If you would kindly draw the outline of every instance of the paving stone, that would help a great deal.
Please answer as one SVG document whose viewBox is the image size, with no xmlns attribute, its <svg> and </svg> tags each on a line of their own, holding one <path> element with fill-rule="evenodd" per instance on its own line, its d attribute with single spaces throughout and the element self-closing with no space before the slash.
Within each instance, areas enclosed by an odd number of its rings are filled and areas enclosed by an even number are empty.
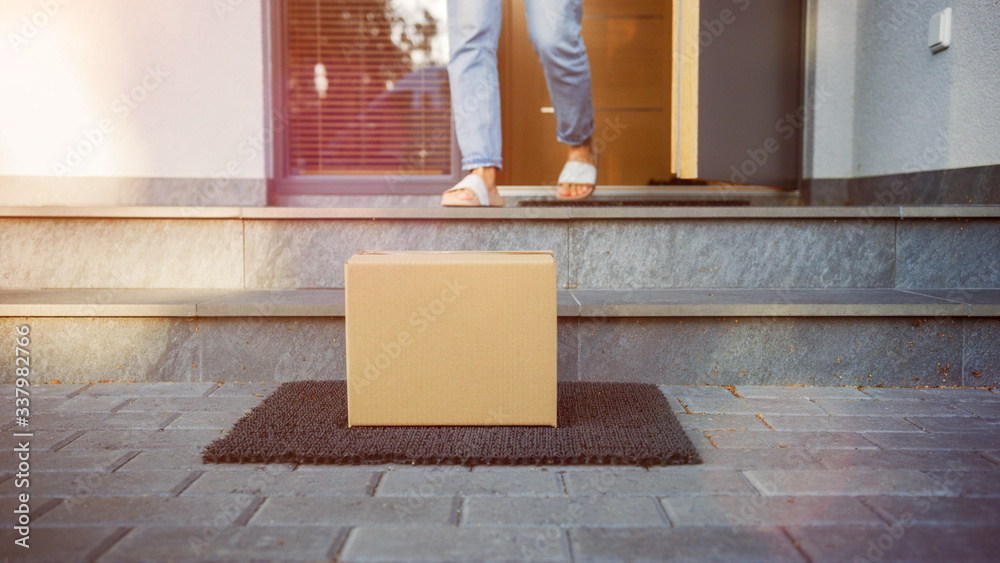
<svg viewBox="0 0 1000 563">
<path fill-rule="evenodd" d="M 568 531 L 574 559 L 580 561 L 742 561 L 752 562 L 805 561 L 781 530 L 773 528 L 742 528 L 736 531 L 724 528 L 706 527 L 680 527 L 676 528 L 581 528 Z"/>
<path fill-rule="evenodd" d="M 934 401 L 882 400 L 845 401 L 841 400 L 817 400 L 816 403 L 822 410 L 831 415 L 840 416 L 856 416 L 860 415 L 879 416 L 968 416 L 968 412 L 953 404 Z"/>
<path fill-rule="evenodd" d="M 116 450 L 94 450 L 68 451 L 64 449 L 57 452 L 32 452 L 31 457 L 31 472 L 85 471 L 83 472 L 108 471 L 118 466 L 135 452 Z"/>
<path fill-rule="evenodd" d="M 701 431 L 771 431 L 762 420 L 753 415 L 704 414 L 678 414 L 677 418 L 683 428 Z"/>
<path fill-rule="evenodd" d="M 29 500 L 29 507 L 31 511 L 32 523 L 31 521 L 32 529 L 36 519 L 43 515 L 48 510 L 62 502 L 62 499 L 55 499 L 46 497 L 39 495 L 34 495 Z M 0 499 L 0 514 L 8 515 L 12 515 L 15 508 L 19 508 L 22 504 L 18 498 L 8 497 L 4 497 Z M 0 530 L 5 529 L 11 525 L 9 520 L 4 519 L 3 526 Z"/>
<path fill-rule="evenodd" d="M 928 388 L 923 390 L 931 400 L 945 400 L 955 402 L 969 402 L 967 401 L 993 403 L 1000 402 L 1000 397 L 994 392 L 988 389 L 948 388 Z"/>
<path fill-rule="evenodd" d="M 34 417 L 41 414 L 50 413 L 68 400 L 63 398 L 41 398 L 29 396 L 30 417 Z M 15 406 L 13 393 L 2 397 L 4 398 L 0 402 L 0 422 L 6 423 L 8 422 L 13 423 L 15 416 Z"/>
<path fill-rule="evenodd" d="M 157 413 L 159 416 L 151 416 L 146 413 L 121 413 L 113 414 L 105 412 L 93 413 L 44 412 L 30 416 L 30 430 L 72 430 L 123 429 L 160 429 L 171 414 Z"/>
<path fill-rule="evenodd" d="M 995 447 L 998 442 L 997 434 L 934 433 L 904 433 L 866 432 L 862 435 L 884 449 L 957 450 L 975 451 L 984 450 Z"/>
<path fill-rule="evenodd" d="M 963 410 L 980 417 L 1000 419 L 1000 402 L 996 403 L 974 402 L 964 402 L 959 405 Z"/>
<path fill-rule="evenodd" d="M 124 396 L 88 396 L 86 392 L 61 402 L 58 406 L 47 411 L 71 414 L 89 412 L 97 412 L 110 413 L 115 408 L 132 399 Z"/>
<path fill-rule="evenodd" d="M 1000 466 L 1000 450 L 991 450 L 989 451 L 985 451 L 979 452 L 984 456 Z"/>
<path fill-rule="evenodd" d="M 359 526 L 378 524 L 393 525 L 411 524 L 430 525 L 454 525 L 453 499 L 437 497 L 384 498 L 363 497 L 273 497 L 267 499 L 250 521 L 250 525 L 296 525 Z M 210 496 L 196 498 L 214 498 Z"/>
<path fill-rule="evenodd" d="M 144 496 L 149 495 L 172 496 L 188 476 L 188 471 L 177 470 L 173 471 L 150 471 L 139 473 L 83 472 L 47 472 L 31 478 L 30 493 L 55 498 L 73 497 L 77 500 L 88 497 Z M 0 496 L 11 497 L 25 491 L 14 487 L 14 480 L 9 480 L 0 484 Z"/>
<path fill-rule="evenodd" d="M 562 527 L 583 526 L 645 526 L 668 525 L 654 499 L 641 497 L 613 497 L 541 498 L 528 499 L 477 497 L 465 498 L 462 507 L 462 526 L 558 526 Z"/>
<path fill-rule="evenodd" d="M 554 528 L 544 530 L 532 529 L 489 528 L 369 527 L 357 527 L 350 533 L 341 552 L 341 559 L 347 561 L 378 561 L 431 560 L 456 561 L 474 560 L 489 561 L 570 561 L 564 531 Z"/>
<path fill-rule="evenodd" d="M 669 405 L 673 413 L 688 413 L 689 411 L 684 407 L 679 398 L 671 397 L 667 397 Z"/>
<path fill-rule="evenodd" d="M 235 423 L 246 414 L 244 411 L 234 411 L 232 412 L 192 412 L 184 413 L 167 425 L 166 429 L 203 429 L 228 430 L 232 428 Z"/>
<path fill-rule="evenodd" d="M 196 382 L 167 382 L 143 382 L 139 383 L 125 382 L 93 383 L 89 386 L 89 390 L 85 391 L 86 396 L 110 396 L 119 397 L 123 399 L 145 397 L 201 397 L 218 385 L 211 382 L 204 383 Z"/>
<path fill-rule="evenodd" d="M 113 527 L 100 527 L 94 526 L 83 528 L 31 528 L 29 536 L 27 549 L 14 546 L 13 541 L 21 536 L 14 530 L 9 528 L 0 530 L 0 544 L 4 547 L 0 551 L 4 556 L 4 561 L 57 561 L 63 563 L 92 561 L 107 544 L 124 533 L 124 529 Z"/>
<path fill-rule="evenodd" d="M 1000 550 L 1000 528 L 996 524 L 989 526 L 898 526 L 891 529 L 887 524 L 880 527 L 839 526 L 833 527 L 800 527 L 788 528 L 789 533 L 814 563 L 854 561 L 906 562 L 977 561 L 993 561 Z"/>
<path fill-rule="evenodd" d="M 823 465 L 817 460 L 814 454 L 803 448 L 792 447 L 781 449 L 760 449 L 756 450 L 740 449 L 712 449 L 699 451 L 704 463 L 702 467 L 706 469 L 717 469 L 724 468 L 741 470 L 760 469 L 822 469 Z"/>
<path fill-rule="evenodd" d="M 875 445 L 858 434 L 847 432 L 799 432 L 784 431 L 780 432 L 714 433 L 709 434 L 709 438 L 719 449 L 736 448 L 776 448 L 799 447 L 810 449 L 876 449 Z"/>
<path fill-rule="evenodd" d="M 225 382 L 218 385 L 215 391 L 211 393 L 212 398 L 230 397 L 234 396 L 241 397 L 266 397 L 276 391 L 282 382 Z"/>
<path fill-rule="evenodd" d="M 494 465 L 478 465 L 471 468 L 471 473 L 531 473 L 554 474 L 558 475 L 568 472 L 592 471 L 596 468 L 609 466 L 591 465 L 556 465 L 534 466 Z M 666 470 L 678 466 L 654 466 L 646 467 L 635 465 L 616 465 L 612 467 L 617 471 L 628 472 L 652 472 Z M 469 472 L 469 468 L 465 468 L 465 472 Z M 411 464 L 411 468 L 418 467 Z M 392 470 L 399 471 L 403 468 Z M 564 494 L 560 491 L 559 495 Z"/>
<path fill-rule="evenodd" d="M 918 427 L 928 432 L 962 433 L 975 432 L 990 432 L 997 436 L 997 443 L 1000 444 L 1000 419 L 995 419 L 972 417 L 907 417 L 908 420 Z"/>
<path fill-rule="evenodd" d="M 570 496 L 620 495 L 641 495 L 674 496 L 720 494 L 756 494 L 756 492 L 737 471 L 719 470 L 706 471 L 696 466 L 665 468 L 661 471 L 637 472 L 620 472 L 612 470 L 599 470 L 567 472 L 563 475 L 567 490 Z"/>
<path fill-rule="evenodd" d="M 203 447 L 224 435 L 215 430 L 197 429 L 167 429 L 158 431 L 138 430 L 101 430 L 89 431 L 66 446 L 70 450 L 99 449 L 142 449 Z"/>
<path fill-rule="evenodd" d="M 134 528 L 102 557 L 100 561 L 177 560 L 247 561 L 254 560 L 288 561 L 293 560 L 321 561 L 332 558 L 330 551 L 341 534 L 341 530 L 318 526 L 272 527 L 257 526 L 251 527 L 229 526 L 222 529 L 210 526 L 194 527 L 156 527 Z"/>
<path fill-rule="evenodd" d="M 436 466 L 409 464 L 388 464 L 354 465 L 310 464 L 301 464 L 294 468 L 299 472 L 308 472 L 327 473 L 333 475 L 350 470 L 370 472 L 380 472 L 384 474 L 390 472 L 403 472 L 408 471 L 420 473 L 438 473 L 442 472 L 455 473 L 467 473 L 471 470 L 468 466 L 456 465 L 440 465 Z M 527 469 L 523 467 L 503 466 L 475 466 L 472 471 L 487 471 Z M 539 471 L 544 468 L 531 468 Z"/>
<path fill-rule="evenodd" d="M 982 498 L 978 499 L 946 497 L 903 497 L 880 496 L 876 497 L 862 497 L 862 500 L 887 522 L 910 521 L 918 525 L 951 525 L 955 524 L 968 525 L 988 525 L 1000 522 L 1000 499 Z"/>
<path fill-rule="evenodd" d="M 30 418 L 45 414 L 51 413 L 64 403 L 70 399 L 63 398 L 42 398 L 29 396 Z M 0 401 L 0 421 L 5 422 L 9 421 L 13 423 L 15 416 L 15 407 L 14 400 L 15 396 L 12 392 L 11 394 L 4 396 L 2 401 Z"/>
<path fill-rule="evenodd" d="M 53 384 L 45 383 L 39 384 L 35 383 L 28 387 L 29 396 L 35 398 L 66 398 L 70 395 L 78 392 L 88 386 L 84 384 L 74 383 Z M 5 384 L 2 389 L 5 397 L 13 397 L 15 393 L 13 384 Z"/>
<path fill-rule="evenodd" d="M 691 398 L 695 397 L 708 398 L 720 398 L 725 399 L 734 398 L 733 393 L 726 388 L 721 386 L 699 385 L 659 385 L 660 390 L 668 397 L 675 398 Z"/>
<path fill-rule="evenodd" d="M 18 433 L 30 433 L 33 435 L 28 437 L 13 436 L 14 432 L 4 432 L 0 442 L 3 452 L 11 452 L 21 444 L 28 442 L 31 453 L 40 452 L 59 446 L 68 439 L 73 438 L 77 432 L 61 430 L 45 430 L 33 431 L 28 428 L 27 432 L 22 432 L 18 429 Z M 4 468 L 7 462 L 13 463 L 13 458 L 9 456 L 2 456 L 7 459 L 0 459 L 0 469 Z"/>
<path fill-rule="evenodd" d="M 206 471 L 247 471 L 259 466 L 255 464 L 203 463 L 201 459 L 201 446 L 185 445 L 185 447 L 143 451 L 123 465 L 118 471 L 143 471 L 153 469 L 190 469 L 194 468 Z M 282 469 L 292 469 L 294 464 L 265 464 L 267 468 Z"/>
<path fill-rule="evenodd" d="M 250 494 L 263 497 L 286 496 L 332 496 L 345 495 L 364 496 L 370 493 L 378 479 L 376 472 L 347 470 L 331 474 L 315 473 L 281 470 L 268 470 L 256 465 L 255 470 L 247 471 L 214 471 L 205 473 L 183 492 L 181 496 L 197 496 L 223 493 L 228 494 Z"/>
<path fill-rule="evenodd" d="M 811 415 L 820 415 L 825 413 L 816 404 L 806 399 L 739 399 L 734 397 L 725 399 L 703 398 L 695 398 L 681 400 L 691 413 L 730 414 L 754 414 L 773 413 Z"/>
<path fill-rule="evenodd" d="M 454 473 L 387 472 L 381 477 L 375 496 L 472 496 L 493 495 L 516 496 L 540 496 L 563 495 L 564 493 L 559 475 L 554 472 L 530 472 L 523 469 L 504 472 Z"/>
<path fill-rule="evenodd" d="M 965 497 L 1000 497 L 1000 471 L 995 470 L 975 471 L 964 471 L 952 469 L 945 471 L 933 472 L 929 474 L 943 484 Z"/>
<path fill-rule="evenodd" d="M 854 496 L 865 495 L 954 496 L 953 492 L 923 473 L 913 470 L 879 470 L 856 469 L 852 470 L 751 470 L 743 473 L 761 493 L 770 496 L 799 495 L 813 495 L 830 496 L 839 495 Z"/>
<path fill-rule="evenodd" d="M 872 398 L 882 400 L 929 400 L 933 397 L 927 393 L 921 388 L 882 387 L 862 387 L 860 391 Z"/>
<path fill-rule="evenodd" d="M 94 525 L 137 526 L 157 525 L 204 526 L 208 523 L 223 522 L 227 525 L 237 522 L 241 515 L 255 506 L 258 499 L 240 495 L 219 495 L 204 497 L 85 497 L 74 503 L 63 502 L 36 520 L 38 526 Z"/>
<path fill-rule="evenodd" d="M 137 399 L 122 409 L 121 412 L 145 412 L 149 413 L 158 412 L 233 412 L 243 410 L 249 410 L 258 405 L 264 399 L 256 397 L 239 396 L 218 397 L 142 397 Z"/>
<path fill-rule="evenodd" d="M 690 429 L 685 429 L 686 434 L 694 447 L 699 452 L 711 449 L 715 449 L 718 447 L 711 443 L 703 432 Z"/>
<path fill-rule="evenodd" d="M 974 452 L 952 451 L 896 450 L 814 450 L 813 452 L 827 469 L 909 469 L 925 471 L 953 467 L 970 470 L 998 468 Z"/>
<path fill-rule="evenodd" d="M 775 431 L 815 431 L 838 432 L 889 431 L 896 432 L 921 432 L 921 428 L 900 417 L 876 416 L 811 416 L 766 414 L 761 416 Z M 966 418 L 949 417 L 944 420 L 963 420 Z M 941 420 L 940 417 L 933 420 Z"/>
<path fill-rule="evenodd" d="M 857 499 L 843 496 L 828 497 L 760 496 L 712 496 L 708 497 L 674 497 L 661 499 L 667 514 L 674 526 L 785 526 L 808 522 L 812 525 L 853 524 L 875 525 L 883 522 L 880 518 Z"/>
<path fill-rule="evenodd" d="M 781 399 L 785 398 L 828 399 L 850 399 L 859 400 L 870 399 L 867 395 L 853 387 L 827 387 L 805 386 L 735 386 L 736 391 L 741 397 L 749 399 Z"/>
</svg>

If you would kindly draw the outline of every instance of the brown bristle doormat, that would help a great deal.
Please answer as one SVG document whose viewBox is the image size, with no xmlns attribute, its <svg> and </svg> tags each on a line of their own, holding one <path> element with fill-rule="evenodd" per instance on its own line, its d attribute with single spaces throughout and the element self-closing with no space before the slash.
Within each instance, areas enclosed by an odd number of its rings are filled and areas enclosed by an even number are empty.
<svg viewBox="0 0 1000 563">
<path fill-rule="evenodd" d="M 665 396 L 652 384 L 599 382 L 558 382 L 558 427 L 518 426 L 391 426 L 347 427 L 346 381 L 305 381 L 285 383 L 236 423 L 228 435 L 208 445 L 201 455 L 205 463 L 416 464 L 488 465 L 617 464 L 646 466 L 700 463 L 699 456 L 674 415 Z"/>
</svg>

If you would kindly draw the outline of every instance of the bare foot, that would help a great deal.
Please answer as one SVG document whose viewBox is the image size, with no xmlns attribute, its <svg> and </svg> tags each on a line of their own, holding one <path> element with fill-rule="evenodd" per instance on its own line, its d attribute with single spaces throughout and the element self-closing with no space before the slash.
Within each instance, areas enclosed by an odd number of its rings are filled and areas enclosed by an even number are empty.
<svg viewBox="0 0 1000 563">
<path fill-rule="evenodd" d="M 597 166 L 598 155 L 591 136 L 580 145 L 569 147 L 567 160 L 581 162 Z M 570 198 L 580 196 L 594 188 L 594 184 L 573 184 L 559 183 L 557 188 L 559 197 Z"/>
<path fill-rule="evenodd" d="M 488 193 L 490 206 L 505 206 L 505 199 L 498 193 L 497 186 L 496 175 L 497 171 L 497 167 L 481 167 L 470 171 L 482 179 L 486 187 Z M 478 199 L 477 195 L 471 189 L 463 188 L 458 190 L 446 192 L 442 195 L 442 205 L 456 205 L 481 204 Z"/>
</svg>

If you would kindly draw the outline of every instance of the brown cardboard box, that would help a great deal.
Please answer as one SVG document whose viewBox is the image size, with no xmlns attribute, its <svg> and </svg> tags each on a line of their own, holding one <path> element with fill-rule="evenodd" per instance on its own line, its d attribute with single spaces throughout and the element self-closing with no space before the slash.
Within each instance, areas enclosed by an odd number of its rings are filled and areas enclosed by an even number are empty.
<svg viewBox="0 0 1000 563">
<path fill-rule="evenodd" d="M 556 425 L 557 336 L 556 331 L 556 285 L 555 262 L 551 251 L 533 252 L 363 252 L 350 257 L 345 268 L 346 302 L 346 340 L 349 425 Z"/>
</svg>

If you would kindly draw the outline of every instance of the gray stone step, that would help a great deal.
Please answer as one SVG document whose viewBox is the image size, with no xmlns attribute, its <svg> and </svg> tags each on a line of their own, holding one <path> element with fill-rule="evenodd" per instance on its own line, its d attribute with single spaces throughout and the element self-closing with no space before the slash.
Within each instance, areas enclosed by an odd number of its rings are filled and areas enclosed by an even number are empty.
<svg viewBox="0 0 1000 563">
<path fill-rule="evenodd" d="M 866 207 L 566 207 L 558 208 L 446 209 L 438 207 L 329 208 L 149 207 L 0 207 L 0 289 L 80 288 L 165 289 L 298 289 L 343 287 L 343 263 L 356 252 L 367 249 L 420 250 L 553 250 L 557 260 L 557 284 L 565 289 L 806 288 L 1000 288 L 1000 206 Z"/>
<path fill-rule="evenodd" d="M 921 316 L 954 317 L 1000 317 L 1000 289 L 903 290 L 893 289 L 709 289 L 673 289 L 601 290 L 587 289 L 557 290 L 558 316 L 563 317 L 917 317 Z M 344 289 L 239 290 L 167 289 L 64 289 L 18 290 L 0 289 L 0 317 L 344 317 Z"/>
<path fill-rule="evenodd" d="M 949 291 L 877 289 L 784 289 L 560 290 L 558 327 L 560 379 L 641 381 L 665 384 L 874 386 L 1000 386 L 1000 289 L 959 289 Z M 98 381 L 275 381 L 344 378 L 343 290 L 138 290 L 89 289 L 85 290 L 0 290 L 0 334 L 15 334 L 15 326 L 31 326 L 32 375 L 38 380 L 83 383 Z M 4 365 L 14 365 L 13 346 L 0 353 Z M 1 381 L 10 381 L 14 373 L 9 369 Z"/>
</svg>

